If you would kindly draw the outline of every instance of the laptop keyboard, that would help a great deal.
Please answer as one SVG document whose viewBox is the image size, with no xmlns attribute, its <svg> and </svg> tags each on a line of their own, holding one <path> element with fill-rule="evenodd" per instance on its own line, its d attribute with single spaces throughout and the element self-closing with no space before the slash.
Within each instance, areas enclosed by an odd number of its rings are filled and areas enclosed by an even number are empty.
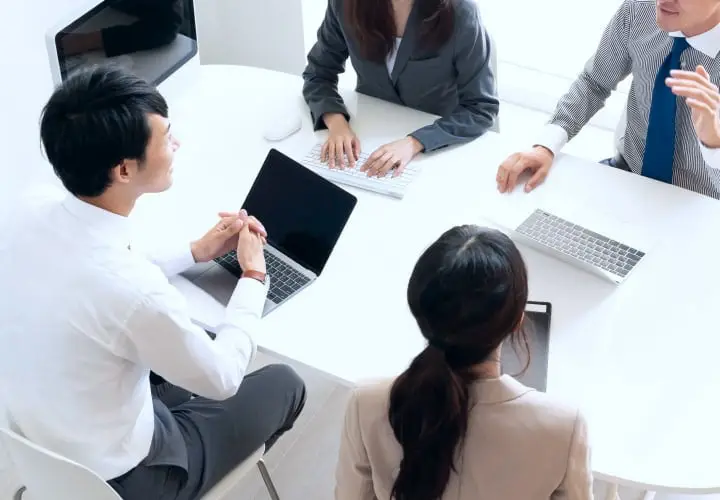
<svg viewBox="0 0 720 500">
<path fill-rule="evenodd" d="M 515 231 L 540 244 L 598 268 L 623 278 L 635 267 L 645 254 L 638 250 L 549 213 L 538 209 L 533 212 Z"/>
<path fill-rule="evenodd" d="M 268 293 L 268 298 L 276 304 L 279 304 L 308 283 L 311 279 L 299 272 L 277 257 L 265 249 L 264 254 L 266 262 L 267 274 L 270 278 L 270 285 Z M 239 278 L 243 274 L 237 259 L 236 251 L 232 251 L 227 254 L 214 260 L 216 262 L 235 276 Z"/>
<path fill-rule="evenodd" d="M 327 179 L 334 182 L 367 190 L 380 194 L 397 198 L 403 198 L 409 186 L 419 173 L 419 165 L 415 162 L 410 162 L 399 177 L 393 177 L 394 170 L 390 170 L 384 177 L 368 177 L 367 173 L 359 171 L 369 157 L 368 153 L 362 152 L 353 169 L 347 168 L 347 159 L 345 169 L 330 169 L 327 163 L 321 160 L 321 144 L 316 144 L 303 159 L 302 163 Z"/>
</svg>

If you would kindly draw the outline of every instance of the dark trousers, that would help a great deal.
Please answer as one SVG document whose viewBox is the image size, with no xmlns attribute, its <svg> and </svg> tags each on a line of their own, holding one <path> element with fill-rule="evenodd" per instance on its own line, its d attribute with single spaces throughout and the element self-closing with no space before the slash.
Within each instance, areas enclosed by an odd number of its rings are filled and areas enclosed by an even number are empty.
<svg viewBox="0 0 720 500">
<path fill-rule="evenodd" d="M 267 366 L 247 375 L 235 395 L 221 402 L 192 396 L 189 392 L 163 381 L 154 374 L 151 379 L 156 408 L 156 432 L 148 459 L 126 474 L 108 482 L 124 500 L 197 500 L 264 443 L 268 450 L 283 433 L 291 428 L 303 409 L 307 397 L 302 379 L 289 366 L 276 364 Z M 162 441 L 179 441 L 187 451 L 187 468 L 165 463 L 172 462 L 160 457 L 167 456 L 167 450 L 177 446 Z M 158 414 L 165 411 L 169 410 L 171 425 L 158 424 Z"/>
<path fill-rule="evenodd" d="M 599 163 L 603 164 L 626 171 L 630 172 L 631 170 L 623 156 L 618 153 L 615 157 L 605 159 L 600 161 Z"/>
</svg>

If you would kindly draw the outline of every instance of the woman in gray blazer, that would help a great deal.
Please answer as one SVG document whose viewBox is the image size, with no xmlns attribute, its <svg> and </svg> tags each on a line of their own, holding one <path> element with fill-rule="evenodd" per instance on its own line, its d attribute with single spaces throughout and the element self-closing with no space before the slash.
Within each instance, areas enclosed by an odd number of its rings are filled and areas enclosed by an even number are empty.
<svg viewBox="0 0 720 500">
<path fill-rule="evenodd" d="M 303 75 L 305 81 L 303 91 L 316 129 L 327 128 L 330 136 L 323 148 L 323 155 L 332 167 L 343 167 L 345 157 L 353 168 L 360 152 L 360 144 L 349 124 L 350 117 L 337 89 L 338 75 L 343 72 L 348 56 L 357 74 L 356 91 L 441 116 L 438 120 L 374 152 L 364 166 L 369 175 L 383 176 L 393 167 L 399 173 L 420 152 L 427 152 L 472 140 L 491 128 L 498 112 L 495 78 L 490 67 L 491 40 L 480 20 L 475 0 L 329 0 L 325 18 L 318 32 L 316 43 L 308 54 L 308 63 Z"/>
<path fill-rule="evenodd" d="M 578 411 L 501 373 L 500 350 L 506 339 L 528 346 L 521 329 L 528 293 L 525 263 L 513 242 L 501 232 L 470 226 L 460 226 L 446 232 L 422 254 L 411 275 L 407 291 L 408 304 L 428 345 L 396 380 L 356 389 L 348 405 L 337 467 L 336 500 L 589 500 L 593 499 L 589 449 L 585 421 Z"/>
</svg>

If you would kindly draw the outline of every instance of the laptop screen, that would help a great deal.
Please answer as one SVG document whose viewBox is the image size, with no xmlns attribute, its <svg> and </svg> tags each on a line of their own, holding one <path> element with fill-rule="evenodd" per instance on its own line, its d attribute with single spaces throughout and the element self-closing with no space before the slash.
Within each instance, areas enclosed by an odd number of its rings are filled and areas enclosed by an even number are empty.
<svg viewBox="0 0 720 500">
<path fill-rule="evenodd" d="M 55 45 L 62 80 L 78 68 L 110 62 L 123 67 L 154 85 L 158 85 L 197 54 L 197 40 L 193 0 L 104 0 L 55 35 Z"/>
<path fill-rule="evenodd" d="M 319 275 L 323 269 L 358 200 L 353 195 L 276 150 L 272 148 L 251 188 L 243 206 L 249 213 L 259 219 L 268 232 L 268 241 L 277 249 L 303 266 Z"/>
</svg>

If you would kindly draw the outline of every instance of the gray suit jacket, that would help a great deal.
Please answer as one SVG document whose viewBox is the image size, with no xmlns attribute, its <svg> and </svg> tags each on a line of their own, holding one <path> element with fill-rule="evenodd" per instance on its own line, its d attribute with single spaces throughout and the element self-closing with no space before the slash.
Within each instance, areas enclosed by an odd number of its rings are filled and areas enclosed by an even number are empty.
<svg viewBox="0 0 720 500">
<path fill-rule="evenodd" d="M 576 409 L 523 385 L 508 375 L 499 378 L 477 381 L 471 389 L 472 407 L 468 420 L 468 428 L 462 448 L 458 451 L 457 470 L 452 473 L 442 500 L 593 500 L 589 444 L 585 419 Z M 348 403 L 337 465 L 335 500 L 391 500 L 390 495 L 403 454 L 402 448 L 396 439 L 388 420 L 389 396 L 392 380 L 357 389 Z"/>
<path fill-rule="evenodd" d="M 480 20 L 475 0 L 456 0 L 454 31 L 449 41 L 437 50 L 431 51 L 420 48 L 417 38 L 421 22 L 415 8 L 411 11 L 391 76 L 386 65 L 362 59 L 350 27 L 346 25 L 343 12 L 345 0 L 329 0 L 325 18 L 318 32 L 317 42 L 308 54 L 308 64 L 303 74 L 304 82 L 303 94 L 310 110 L 316 130 L 324 127 L 322 116 L 326 113 L 343 113 L 349 120 L 349 114 L 337 90 L 338 75 L 344 71 L 346 61 L 349 57 L 357 73 L 357 91 L 365 94 L 441 116 L 437 121 L 410 134 L 423 145 L 426 152 L 472 140 L 491 128 L 497 116 L 499 105 L 496 95 L 496 81 L 490 66 L 491 40 Z"/>
</svg>

